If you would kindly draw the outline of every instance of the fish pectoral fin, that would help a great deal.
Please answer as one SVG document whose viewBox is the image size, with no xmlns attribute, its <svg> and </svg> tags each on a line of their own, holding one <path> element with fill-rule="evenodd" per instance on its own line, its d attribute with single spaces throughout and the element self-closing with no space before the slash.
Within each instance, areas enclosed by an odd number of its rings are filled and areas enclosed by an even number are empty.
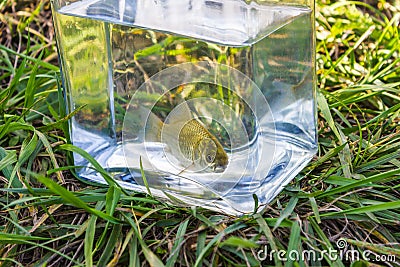
<svg viewBox="0 0 400 267">
<path fill-rule="evenodd" d="M 183 167 L 185 168 L 181 170 L 177 175 L 179 175 L 186 171 L 192 167 L 194 166 L 194 161 L 192 164 L 186 167 Z"/>
</svg>

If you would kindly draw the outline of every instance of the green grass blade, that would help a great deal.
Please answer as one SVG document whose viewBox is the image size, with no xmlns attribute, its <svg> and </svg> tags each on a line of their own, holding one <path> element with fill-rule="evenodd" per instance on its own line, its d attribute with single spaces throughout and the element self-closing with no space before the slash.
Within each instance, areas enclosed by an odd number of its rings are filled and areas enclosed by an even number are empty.
<svg viewBox="0 0 400 267">
<path fill-rule="evenodd" d="M 223 236 L 224 236 L 242 228 L 246 226 L 245 225 L 241 223 L 236 223 L 226 228 L 222 231 L 217 234 L 204 248 L 200 253 L 194 265 L 194 267 L 198 267 L 200 263 L 205 256 L 215 243 L 217 246 L 220 242 Z"/>
<path fill-rule="evenodd" d="M 336 212 L 334 212 L 324 213 L 319 216 L 323 217 L 327 217 L 341 215 L 359 214 L 373 212 L 383 211 L 391 209 L 399 209 L 400 207 L 400 200 L 398 201 L 390 202 L 361 207 L 348 209 Z"/>
<path fill-rule="evenodd" d="M 118 243 L 122 233 L 122 224 L 114 224 L 111 233 L 109 234 L 107 242 L 102 252 L 97 265 L 102 266 L 106 266 L 107 261 L 108 262 L 112 255 L 114 249 L 117 250 Z"/>
<path fill-rule="evenodd" d="M 110 186 L 113 185 L 119 187 L 124 194 L 129 195 L 129 193 L 123 188 L 111 177 L 109 173 L 105 171 L 101 165 L 87 152 L 84 150 L 78 147 L 74 146 L 70 144 L 65 144 L 59 146 L 61 149 L 79 154 L 81 156 L 87 160 L 88 160 L 91 165 L 102 175 L 105 180 Z M 82 181 L 85 182 L 85 180 Z"/>
<path fill-rule="evenodd" d="M 272 232 L 269 227 L 265 220 L 260 214 L 257 214 L 254 216 L 260 228 L 260 231 L 262 231 L 266 237 L 270 246 L 271 246 L 271 249 L 275 251 L 279 251 L 279 250 L 276 244 L 275 239 Z M 277 253 L 274 253 L 273 258 L 274 256 L 274 262 L 276 267 L 280 267 L 282 266 L 281 262 L 278 257 Z M 273 224 L 276 225 L 276 224 L 277 223 Z"/>
<path fill-rule="evenodd" d="M 97 216 L 92 215 L 89 220 L 88 224 L 86 228 L 84 243 L 84 245 L 85 265 L 88 267 L 92 267 L 93 265 L 93 246 L 95 234 Z"/>
<path fill-rule="evenodd" d="M 321 223 L 320 215 L 319 211 L 318 206 L 314 197 L 311 197 L 309 198 L 311 207 L 313 211 L 315 217 L 318 224 Z"/>
<path fill-rule="evenodd" d="M 107 192 L 106 197 L 106 213 L 110 215 L 111 216 L 113 216 L 115 210 L 120 199 L 121 195 L 121 190 L 120 188 L 113 185 L 112 185 Z"/>
<path fill-rule="evenodd" d="M 286 262 L 284 266 L 287 267 L 294 266 L 294 263 L 293 258 L 296 258 L 301 259 L 300 254 L 301 256 L 302 255 L 301 246 L 300 231 L 300 227 L 297 221 L 294 221 L 292 225 L 290 233 L 289 243 L 287 249 L 288 253 L 289 253 L 288 257 L 288 261 Z M 296 254 L 292 252 L 296 252 L 298 254 Z M 290 254 L 294 254 L 295 255 L 290 255 Z"/>
<path fill-rule="evenodd" d="M 40 132 L 35 130 L 34 132 L 39 138 L 42 143 L 45 147 L 48 154 L 55 169 L 59 168 L 59 166 L 52 148 L 48 140 L 45 136 L 45 135 Z M 64 178 L 61 172 L 57 172 L 56 171 L 59 182 L 64 183 Z"/>
<path fill-rule="evenodd" d="M 254 242 L 254 241 L 235 236 L 231 236 L 219 244 L 219 247 L 228 246 L 230 246 L 238 248 L 238 249 L 243 248 L 255 248 L 259 246 Z"/>
<path fill-rule="evenodd" d="M 280 225 L 283 220 L 289 217 L 292 213 L 299 199 L 297 199 L 299 198 L 294 196 L 294 197 L 291 198 L 288 203 L 284 210 L 283 210 L 276 223 L 273 229 L 273 231 L 277 229 Z"/>
<path fill-rule="evenodd" d="M 150 190 L 149 184 L 148 184 L 147 180 L 143 167 L 142 163 L 142 159 L 140 156 L 139 161 L 140 165 L 140 169 L 144 185 L 145 185 L 147 192 L 151 197 L 152 195 L 152 194 Z"/>
<path fill-rule="evenodd" d="M 159 267 L 165 267 L 165 266 L 161 260 L 152 252 L 146 244 L 142 237 L 136 224 L 133 220 L 126 215 L 124 214 L 122 214 L 123 216 L 131 226 L 134 230 L 140 244 L 142 248 L 142 252 L 143 252 L 146 259 L 150 265 L 150 266 Z"/>
<path fill-rule="evenodd" d="M 32 106 L 34 102 L 34 96 L 37 86 L 35 83 L 36 81 L 36 77 L 38 70 L 39 65 L 38 64 L 38 60 L 34 65 L 30 75 L 28 81 L 27 85 L 25 89 L 24 106 L 26 109 L 30 109 Z M 43 53 L 43 50 L 40 56 L 39 55 L 39 61 Z"/>
<path fill-rule="evenodd" d="M 0 171 L 2 171 L 5 177 L 8 179 L 11 177 L 13 168 L 13 164 L 17 162 L 17 158 L 16 151 L 14 150 L 10 151 L 6 151 L 4 148 L 0 147 Z"/>
<path fill-rule="evenodd" d="M 51 238 L 37 237 L 39 236 L 24 235 L 12 234 L 4 233 L 0 233 L 0 243 L 3 243 L 8 244 L 6 243 L 12 244 L 25 243 L 25 241 L 39 241 L 48 240 Z"/>
<path fill-rule="evenodd" d="M 324 232 L 318 225 L 313 218 L 310 218 L 309 220 L 312 227 L 314 231 L 318 236 L 321 240 L 321 245 L 323 248 L 325 251 L 334 250 L 337 249 L 333 247 L 329 240 L 329 239 Z M 344 265 L 340 258 L 338 257 L 335 261 L 331 261 L 328 256 L 327 258 L 326 252 L 323 256 L 330 266 L 340 267 L 344 267 Z"/>
<path fill-rule="evenodd" d="M 347 185 L 345 185 L 332 189 L 326 191 L 321 193 L 317 193 L 315 196 L 316 198 L 320 198 L 345 192 L 347 192 L 357 187 L 371 184 L 379 181 L 383 181 L 388 178 L 392 179 L 396 179 L 396 175 L 400 175 L 400 169 L 396 169 L 398 170 L 394 170 L 374 175 L 368 178 L 357 181 Z"/>
<path fill-rule="evenodd" d="M 0 45 L 0 50 L 2 50 L 8 53 L 9 54 L 16 55 L 24 59 L 24 60 L 28 60 L 32 62 L 36 63 L 40 66 L 52 71 L 59 71 L 59 67 L 55 66 L 54 65 L 49 63 L 42 60 L 39 60 L 33 57 L 25 55 L 26 54 L 19 53 L 1 44 Z"/>
<path fill-rule="evenodd" d="M 38 144 L 38 138 L 36 134 L 32 134 L 34 135 L 31 137 L 29 136 L 23 141 L 17 163 L 14 168 L 10 177 L 8 187 L 10 187 L 17 188 L 22 187 L 22 183 L 17 179 L 14 178 L 16 178 L 16 174 L 26 161 L 28 161 L 34 152 Z"/>
<path fill-rule="evenodd" d="M 129 267 L 140 267 L 139 253 L 138 246 L 138 240 L 136 235 L 133 235 L 129 247 Z"/>
<path fill-rule="evenodd" d="M 58 195 L 65 201 L 92 214 L 112 223 L 119 223 L 119 220 L 107 214 L 92 208 L 87 205 L 87 204 L 77 197 L 72 193 L 52 180 L 43 176 L 38 175 L 34 175 L 38 181 L 42 183 L 49 189 L 54 193 Z"/>
<path fill-rule="evenodd" d="M 189 224 L 189 220 L 186 220 L 182 223 L 181 223 L 177 231 L 176 235 L 177 237 L 171 250 L 171 252 L 169 258 L 168 258 L 165 266 L 167 267 L 171 267 L 175 266 L 176 261 L 179 255 L 180 250 L 184 243 L 184 236 L 186 232 L 188 224 Z"/>
<path fill-rule="evenodd" d="M 206 242 L 207 232 L 204 230 L 203 230 L 198 233 L 196 248 L 196 258 L 199 259 L 202 251 L 204 250 Z M 200 259 L 198 265 L 198 266 L 202 266 L 203 264 L 203 259 Z"/>
</svg>

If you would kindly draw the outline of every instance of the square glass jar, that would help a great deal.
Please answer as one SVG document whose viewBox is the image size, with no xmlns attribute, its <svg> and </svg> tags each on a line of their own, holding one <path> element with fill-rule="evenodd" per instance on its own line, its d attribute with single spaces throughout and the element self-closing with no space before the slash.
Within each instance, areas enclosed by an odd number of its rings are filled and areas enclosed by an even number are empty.
<svg viewBox="0 0 400 267">
<path fill-rule="evenodd" d="M 53 15 L 67 108 L 69 112 L 79 109 L 70 121 L 70 135 L 72 144 L 85 150 L 107 170 L 122 187 L 146 193 L 145 181 L 154 195 L 180 205 L 195 205 L 225 213 L 239 215 L 259 210 L 274 198 L 298 173 L 311 159 L 317 150 L 315 88 L 314 1 L 182 0 L 52 0 Z M 94 182 L 105 183 L 101 175 L 81 156 L 74 154 L 75 165 L 83 166 L 78 173 L 80 177 Z"/>
</svg>

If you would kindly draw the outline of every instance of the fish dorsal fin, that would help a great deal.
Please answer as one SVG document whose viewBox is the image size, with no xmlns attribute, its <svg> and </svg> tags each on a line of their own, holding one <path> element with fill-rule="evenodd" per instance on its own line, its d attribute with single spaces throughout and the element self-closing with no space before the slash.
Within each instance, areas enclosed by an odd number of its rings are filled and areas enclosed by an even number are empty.
<svg viewBox="0 0 400 267">
<path fill-rule="evenodd" d="M 193 119 L 191 111 L 187 103 L 183 102 L 174 108 L 169 114 L 165 120 L 161 134 L 161 141 L 165 143 L 170 147 L 171 151 L 174 155 L 178 155 L 182 152 L 179 151 L 179 137 L 183 128 L 187 123 Z"/>
<path fill-rule="evenodd" d="M 171 111 L 166 120 L 165 123 L 172 125 L 177 124 L 184 124 L 193 119 L 192 110 L 191 112 L 190 108 L 186 102 L 182 102 Z"/>
</svg>

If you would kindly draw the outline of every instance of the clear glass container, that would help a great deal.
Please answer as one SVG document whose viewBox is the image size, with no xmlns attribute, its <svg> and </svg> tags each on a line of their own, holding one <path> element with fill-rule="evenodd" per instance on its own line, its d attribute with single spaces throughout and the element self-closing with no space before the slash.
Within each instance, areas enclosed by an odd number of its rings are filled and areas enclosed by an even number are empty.
<svg viewBox="0 0 400 267">
<path fill-rule="evenodd" d="M 196 205 L 220 212 L 237 215 L 258 211 L 276 196 L 310 160 L 317 151 L 316 124 L 314 49 L 314 1 L 180 0 L 52 0 L 53 15 L 68 112 L 79 109 L 70 121 L 71 142 L 89 153 L 125 188 L 146 193 L 146 182 L 152 194 L 178 205 Z M 79 171 L 79 176 L 90 181 L 105 183 L 103 179 L 82 156 L 74 154 L 75 165 L 83 166 Z"/>
</svg>

